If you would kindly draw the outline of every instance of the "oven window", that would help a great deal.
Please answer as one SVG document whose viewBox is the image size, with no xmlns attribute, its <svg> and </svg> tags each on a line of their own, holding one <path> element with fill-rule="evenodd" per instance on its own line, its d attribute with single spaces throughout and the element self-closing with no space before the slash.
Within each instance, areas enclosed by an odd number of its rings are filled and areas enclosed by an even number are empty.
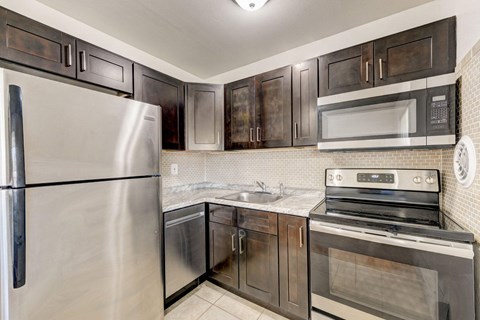
<svg viewBox="0 0 480 320">
<path fill-rule="evenodd" d="M 322 139 L 350 138 L 354 137 L 373 136 L 387 136 L 391 135 L 408 137 L 409 134 L 417 133 L 417 129 L 416 125 L 417 121 L 416 117 L 417 101 L 416 99 L 405 100 L 348 108 L 325 111 L 321 112 L 322 132 Z"/>
<path fill-rule="evenodd" d="M 336 249 L 329 247 L 329 284 L 330 294 L 398 317 L 407 320 L 438 320 L 438 275 L 436 271 L 359 254 Z"/>
</svg>

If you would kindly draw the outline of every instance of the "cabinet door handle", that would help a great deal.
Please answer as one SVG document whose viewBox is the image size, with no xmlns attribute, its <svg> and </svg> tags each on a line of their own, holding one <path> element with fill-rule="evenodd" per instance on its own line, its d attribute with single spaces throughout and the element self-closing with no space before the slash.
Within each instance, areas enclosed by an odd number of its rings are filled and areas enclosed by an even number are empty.
<svg viewBox="0 0 480 320">
<path fill-rule="evenodd" d="M 370 82 L 369 81 L 369 62 L 367 61 L 365 66 L 366 70 L 365 68 L 366 72 L 365 70 L 366 78 L 366 83 Z"/>
<path fill-rule="evenodd" d="M 297 141 L 298 137 L 298 124 L 296 121 L 294 124 L 294 139 L 296 139 Z"/>
<path fill-rule="evenodd" d="M 383 61 L 380 57 L 379 62 L 379 70 L 380 80 L 383 80 Z"/>
<path fill-rule="evenodd" d="M 259 127 L 257 127 L 257 142 L 261 142 L 261 128 Z"/>
<path fill-rule="evenodd" d="M 252 142 L 253 144 L 254 140 L 254 128 L 250 128 L 250 142 Z"/>
<path fill-rule="evenodd" d="M 220 145 L 220 134 L 221 134 L 219 130 L 217 133 L 217 145 Z"/>
<path fill-rule="evenodd" d="M 235 238 L 236 234 L 232 234 L 231 237 L 231 244 L 232 252 L 235 252 L 236 248 L 235 247 Z"/>
<path fill-rule="evenodd" d="M 240 254 L 243 254 L 245 252 L 243 246 L 243 240 L 245 237 L 245 235 L 241 235 L 239 238 L 239 244 Z"/>
<path fill-rule="evenodd" d="M 304 244 L 303 233 L 303 226 L 299 227 L 299 247 L 302 248 L 303 248 Z"/>
<path fill-rule="evenodd" d="M 72 45 L 70 44 L 69 43 L 66 47 L 66 66 L 68 67 L 72 66 Z"/>
<path fill-rule="evenodd" d="M 80 71 L 83 72 L 87 70 L 86 54 L 85 50 L 81 50 L 83 51 L 80 51 L 80 58 L 81 62 L 80 67 Z"/>
</svg>

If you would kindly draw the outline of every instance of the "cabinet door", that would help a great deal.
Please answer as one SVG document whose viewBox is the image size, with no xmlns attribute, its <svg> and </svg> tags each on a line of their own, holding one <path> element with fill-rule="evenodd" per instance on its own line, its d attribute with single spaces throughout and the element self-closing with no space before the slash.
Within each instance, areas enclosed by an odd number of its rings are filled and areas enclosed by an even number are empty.
<svg viewBox="0 0 480 320">
<path fill-rule="evenodd" d="M 456 36 L 455 17 L 453 17 L 423 26 L 380 39 L 375 41 L 375 86 L 385 85 L 438 75 L 446 73 L 454 72 L 456 61 Z"/>
<path fill-rule="evenodd" d="M 317 142 L 317 108 L 318 68 L 317 59 L 313 59 L 293 66 L 292 82 L 293 128 L 293 146 L 302 146 L 315 145 Z"/>
<path fill-rule="evenodd" d="M 341 93 L 373 87 L 374 83 L 373 66 L 374 61 L 373 54 L 373 42 L 360 45 L 338 51 L 319 57 L 319 96 L 324 96 Z"/>
<path fill-rule="evenodd" d="M 4 9 L 0 9 L 0 58 L 29 66 L 35 68 L 54 73 L 74 78 L 76 73 L 75 64 L 75 39 L 71 36 L 15 13 Z"/>
<path fill-rule="evenodd" d="M 133 89 L 133 66 L 131 61 L 122 57 L 95 46 L 80 40 L 77 40 L 77 79 L 99 85 L 119 91 L 128 93 L 132 93 Z"/>
<path fill-rule="evenodd" d="M 237 229 L 238 228 L 213 222 L 209 222 L 209 275 L 218 281 L 233 287 L 238 288 L 238 270 L 237 247 Z"/>
<path fill-rule="evenodd" d="M 166 149 L 183 150 L 185 141 L 184 130 L 184 83 L 181 81 L 156 71 L 140 65 L 134 64 L 134 99 L 139 101 L 162 106 L 162 148 Z"/>
<path fill-rule="evenodd" d="M 278 246 L 277 237 L 273 235 L 243 229 L 239 229 L 240 278 L 240 290 L 256 298 L 275 306 L 279 306 L 278 261 Z"/>
<path fill-rule="evenodd" d="M 279 215 L 279 247 L 280 285 L 280 307 L 285 310 L 307 320 L 309 312 L 309 290 L 308 263 L 307 228 L 307 220 L 304 218 L 285 215 Z"/>
<path fill-rule="evenodd" d="M 292 69 L 290 66 L 284 68 L 278 69 L 255 76 L 255 93 L 256 101 L 255 105 L 256 113 L 256 117 L 255 138 L 257 143 L 257 147 L 285 147 L 292 146 L 292 112 L 291 85 Z"/>
<path fill-rule="evenodd" d="M 224 126 L 223 119 L 224 106 L 223 89 L 223 85 L 203 84 L 187 84 L 187 150 L 224 150 L 223 135 Z"/>
<path fill-rule="evenodd" d="M 256 145 L 255 140 L 255 93 L 254 86 L 255 88 L 254 77 L 242 80 L 225 85 L 225 150 L 244 149 L 255 148 Z"/>
</svg>

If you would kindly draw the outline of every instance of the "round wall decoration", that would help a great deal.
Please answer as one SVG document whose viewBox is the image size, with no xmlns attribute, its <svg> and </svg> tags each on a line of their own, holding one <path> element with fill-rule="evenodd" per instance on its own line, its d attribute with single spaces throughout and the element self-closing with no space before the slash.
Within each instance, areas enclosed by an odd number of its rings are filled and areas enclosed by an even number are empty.
<svg viewBox="0 0 480 320">
<path fill-rule="evenodd" d="M 473 182 L 475 177 L 476 169 L 476 154 L 475 147 L 471 138 L 467 136 L 463 136 L 457 144 L 455 148 L 454 154 L 453 169 L 456 177 L 460 184 L 466 188 L 468 188 Z"/>
</svg>

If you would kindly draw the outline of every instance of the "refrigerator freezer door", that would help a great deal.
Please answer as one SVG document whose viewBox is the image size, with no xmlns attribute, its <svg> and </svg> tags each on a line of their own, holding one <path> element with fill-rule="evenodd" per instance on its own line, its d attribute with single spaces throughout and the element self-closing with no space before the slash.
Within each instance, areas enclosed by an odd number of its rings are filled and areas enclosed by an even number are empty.
<svg viewBox="0 0 480 320">
<path fill-rule="evenodd" d="M 133 319 L 152 320 L 163 319 L 163 287 L 161 273 L 160 243 L 162 226 L 161 221 L 159 192 L 160 184 L 159 178 L 145 178 L 31 188 L 26 188 L 26 284 L 18 289 L 12 289 L 12 263 L 9 254 L 2 253 L 1 268 L 1 297 L 9 315 L 4 319 L 15 320 L 78 320 L 91 319 L 114 320 L 129 320 Z M 11 227 L 10 218 L 1 210 L 1 249 L 10 248 L 11 244 L 4 245 Z M 3 198 L 2 205 L 8 208 L 8 194 L 13 191 L 2 191 Z"/>
<path fill-rule="evenodd" d="M 20 87 L 23 116 L 23 130 L 26 185 L 31 185 L 69 181 L 78 181 L 154 175 L 159 174 L 160 140 L 161 124 L 159 107 L 58 82 L 0 68 L 0 101 L 1 105 L 0 116 L 1 125 L 0 140 L 0 186 L 11 186 L 10 150 L 12 146 L 8 110 L 10 102 L 16 97 L 11 97 L 10 85 Z"/>
</svg>

